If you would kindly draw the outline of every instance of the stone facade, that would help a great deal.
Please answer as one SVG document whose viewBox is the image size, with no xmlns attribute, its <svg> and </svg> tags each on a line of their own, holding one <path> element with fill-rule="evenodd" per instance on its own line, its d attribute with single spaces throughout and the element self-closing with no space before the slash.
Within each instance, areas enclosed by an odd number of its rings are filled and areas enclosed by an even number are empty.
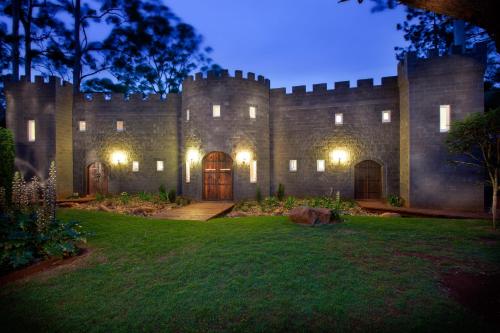
<svg viewBox="0 0 500 333">
<path fill-rule="evenodd" d="M 47 84 L 39 77 L 35 83 L 11 83 L 6 86 L 8 103 L 7 122 L 15 134 L 19 168 L 26 174 L 35 172 L 44 177 L 51 159 L 56 161 L 61 185 L 60 196 L 75 192 L 86 194 L 88 189 L 88 166 L 99 161 L 109 170 L 109 192 L 155 192 L 161 184 L 194 199 L 201 199 L 203 190 L 203 157 L 214 151 L 223 152 L 232 158 L 232 196 L 234 200 L 254 197 L 258 188 L 264 196 L 275 193 L 280 183 L 284 184 L 287 194 L 299 196 L 328 195 L 339 191 L 343 197 L 354 198 L 358 163 L 368 160 L 377 162 L 380 167 L 380 198 L 393 194 L 402 196 L 409 206 L 479 210 L 483 208 L 483 188 L 477 183 L 483 176 L 451 165 L 443 140 L 447 134 L 439 131 L 439 105 L 450 105 L 452 120 L 461 119 L 469 113 L 483 111 L 483 94 L 484 50 L 475 50 L 469 53 L 417 59 L 411 54 L 398 66 L 398 76 L 382 78 L 381 84 L 375 86 L 372 79 L 359 80 L 354 88 L 347 82 L 336 82 L 333 89 L 328 89 L 326 84 L 315 84 L 310 92 L 303 86 L 293 87 L 290 94 L 284 88 L 270 89 L 270 81 L 261 76 L 237 71 L 232 76 L 226 71 L 185 78 L 181 94 L 170 94 L 164 99 L 154 96 L 131 96 L 127 99 L 115 94 L 72 95 L 70 86 L 52 78 Z M 37 141 L 26 141 L 26 122 L 35 118 L 37 125 Z M 116 151 L 125 152 L 127 161 L 118 165 L 111 164 L 111 154 Z M 257 162 L 257 180 L 250 182 L 250 161 Z M 249 160 L 241 162 L 238 157 L 241 152 L 249 152 Z M 213 105 L 220 106 L 220 117 L 213 117 Z M 289 171 L 290 160 L 296 160 L 297 171 Z M 156 171 L 157 161 L 164 161 L 164 171 Z M 390 112 L 390 121 L 382 121 L 383 112 Z M 123 121 L 124 131 L 117 131 L 117 121 Z M 317 161 L 324 161 L 324 170 L 317 170 Z M 139 171 L 132 171 L 132 161 L 138 162 Z M 342 124 L 336 124 L 335 117 L 342 113 Z M 85 131 L 81 131 L 79 121 L 85 121 Z M 255 119 L 249 116 L 250 107 L 255 111 Z"/>
</svg>

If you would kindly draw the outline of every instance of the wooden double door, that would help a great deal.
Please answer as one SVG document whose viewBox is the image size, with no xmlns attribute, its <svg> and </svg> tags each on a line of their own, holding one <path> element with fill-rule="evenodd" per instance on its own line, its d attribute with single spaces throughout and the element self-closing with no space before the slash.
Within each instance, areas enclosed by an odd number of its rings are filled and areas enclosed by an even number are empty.
<svg viewBox="0 0 500 333">
<path fill-rule="evenodd" d="M 88 166 L 87 171 L 87 194 L 94 195 L 98 193 L 102 194 L 106 194 L 108 191 L 108 171 L 106 167 L 103 163 L 99 162 L 94 162 Z"/>
<path fill-rule="evenodd" d="M 382 168 L 380 164 L 374 161 L 370 160 L 366 160 L 361 162 L 355 166 L 355 199 L 367 200 L 370 199 L 374 200 L 382 198 Z"/>
<path fill-rule="evenodd" d="M 204 157 L 202 162 L 203 174 L 203 189 L 202 194 L 203 200 L 214 201 L 229 201 L 233 199 L 233 160 L 228 154 L 221 152 L 211 152 Z"/>
</svg>

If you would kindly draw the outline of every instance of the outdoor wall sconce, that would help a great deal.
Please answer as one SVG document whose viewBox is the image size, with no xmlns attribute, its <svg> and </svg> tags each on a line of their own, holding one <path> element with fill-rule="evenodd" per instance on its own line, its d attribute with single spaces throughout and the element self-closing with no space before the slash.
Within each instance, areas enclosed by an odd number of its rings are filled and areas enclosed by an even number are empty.
<svg viewBox="0 0 500 333">
<path fill-rule="evenodd" d="M 248 151 L 241 151 L 237 153 L 236 158 L 237 162 L 243 165 L 248 165 L 251 159 L 251 153 Z"/>
<path fill-rule="evenodd" d="M 330 152 L 330 158 L 331 162 L 335 165 L 343 165 L 347 164 L 348 160 L 348 153 L 346 150 L 340 149 L 335 149 Z"/>
<path fill-rule="evenodd" d="M 200 158 L 200 154 L 198 150 L 193 148 L 192 149 L 188 149 L 186 155 L 186 162 L 191 165 L 198 162 Z"/>
<path fill-rule="evenodd" d="M 113 165 L 117 165 L 118 166 L 127 164 L 127 154 L 123 151 L 114 151 L 111 155 L 111 161 Z"/>
</svg>

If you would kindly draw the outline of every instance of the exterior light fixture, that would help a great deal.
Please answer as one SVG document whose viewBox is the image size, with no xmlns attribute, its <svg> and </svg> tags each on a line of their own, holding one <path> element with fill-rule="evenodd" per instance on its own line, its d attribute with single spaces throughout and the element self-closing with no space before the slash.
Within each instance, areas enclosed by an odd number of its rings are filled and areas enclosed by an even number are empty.
<svg viewBox="0 0 500 333">
<path fill-rule="evenodd" d="M 122 165 L 127 164 L 127 154 L 123 151 L 114 151 L 111 155 L 111 161 L 113 165 L 118 165 L 118 166 Z"/>
<path fill-rule="evenodd" d="M 236 158 L 237 161 L 242 164 L 245 165 L 249 163 L 251 159 L 251 153 L 248 151 L 241 151 L 237 153 Z"/>
<path fill-rule="evenodd" d="M 336 165 L 340 165 L 347 164 L 348 160 L 348 153 L 346 150 L 342 149 L 335 149 L 330 152 L 330 158 L 332 163 Z"/>
<path fill-rule="evenodd" d="M 200 158 L 200 154 L 198 150 L 196 149 L 188 149 L 186 155 L 186 162 L 189 162 L 187 163 L 192 164 L 198 162 Z"/>
</svg>

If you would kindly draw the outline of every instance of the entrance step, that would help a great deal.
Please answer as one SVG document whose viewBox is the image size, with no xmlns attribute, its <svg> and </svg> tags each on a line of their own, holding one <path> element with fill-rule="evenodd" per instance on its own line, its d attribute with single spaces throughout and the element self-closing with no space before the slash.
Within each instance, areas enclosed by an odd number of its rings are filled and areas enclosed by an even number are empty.
<svg viewBox="0 0 500 333">
<path fill-rule="evenodd" d="M 151 217 L 155 219 L 178 220 L 191 220 L 206 221 L 213 218 L 220 216 L 230 210 L 234 207 L 234 202 L 201 202 L 199 203 L 195 203 L 179 208 L 172 209 L 166 212 L 163 212 L 159 214 L 154 215 Z"/>
</svg>

